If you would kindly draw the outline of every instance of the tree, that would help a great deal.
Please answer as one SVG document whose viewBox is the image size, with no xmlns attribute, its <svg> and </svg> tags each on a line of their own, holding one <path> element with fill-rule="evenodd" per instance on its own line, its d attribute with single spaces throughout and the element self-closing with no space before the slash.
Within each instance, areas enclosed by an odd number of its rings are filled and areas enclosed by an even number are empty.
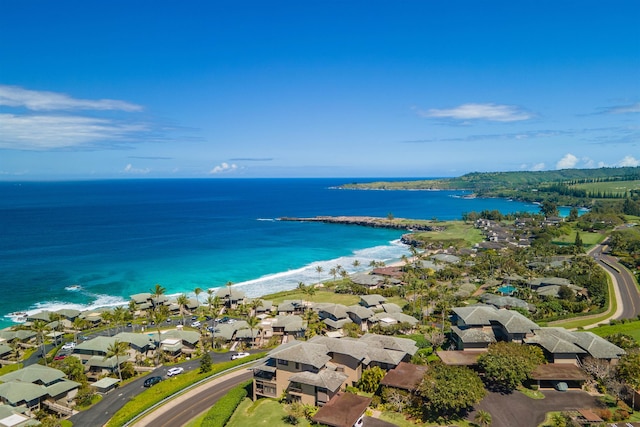
<svg viewBox="0 0 640 427">
<path fill-rule="evenodd" d="M 177 297 L 176 301 L 179 307 L 180 313 L 182 317 L 183 322 L 183 325 L 186 325 L 186 310 L 189 303 L 189 300 L 186 294 L 183 293 Z"/>
<path fill-rule="evenodd" d="M 492 417 L 490 413 L 488 411 L 480 410 L 479 410 L 474 417 L 474 421 L 481 426 L 485 426 L 486 427 L 490 426 L 492 421 Z"/>
<path fill-rule="evenodd" d="M 576 221 L 577 220 L 579 215 L 578 210 L 576 207 L 572 207 L 567 218 L 567 221 L 572 222 Z"/>
<path fill-rule="evenodd" d="M 44 336 L 45 331 L 47 331 L 47 325 L 45 321 L 41 320 L 34 320 L 30 328 L 36 333 L 37 339 L 42 347 L 42 356 L 46 365 L 47 365 L 46 350 Z"/>
<path fill-rule="evenodd" d="M 574 241 L 574 245 L 576 253 L 584 253 L 583 242 L 579 233 L 580 232 L 576 232 L 575 240 Z"/>
<path fill-rule="evenodd" d="M 196 287 L 194 290 L 195 297 L 199 304 L 199 296 L 203 291 L 203 289 L 199 287 Z"/>
<path fill-rule="evenodd" d="M 205 352 L 201 359 L 200 364 L 200 373 L 203 373 L 210 372 L 212 368 L 212 360 L 210 355 L 209 352 Z"/>
<path fill-rule="evenodd" d="M 75 357 L 66 357 L 65 359 L 59 360 L 54 361 L 52 365 L 56 368 L 64 372 L 68 379 L 81 383 L 85 383 L 87 381 L 87 377 L 84 370 L 84 366 L 79 358 Z"/>
<path fill-rule="evenodd" d="M 108 346 L 107 351 L 103 359 L 106 360 L 110 358 L 115 357 L 115 361 L 120 381 L 122 382 L 122 374 L 120 364 L 120 357 L 127 355 L 128 346 L 126 342 L 122 342 L 117 340 Z"/>
<path fill-rule="evenodd" d="M 447 419 L 461 414 L 482 400 L 486 393 L 482 381 L 474 371 L 464 366 L 448 366 L 437 362 L 429 368 L 419 386 L 417 392 L 423 401 L 426 418 L 433 419 L 440 417 Z"/>
<path fill-rule="evenodd" d="M 246 320 L 248 327 L 249 325 L 251 340 L 251 347 L 253 347 L 255 341 L 253 333 L 254 330 L 259 327 L 261 320 L 255 316 L 251 316 Z"/>
<path fill-rule="evenodd" d="M 158 306 L 158 305 L 162 305 L 160 300 L 167 290 L 159 284 L 156 284 L 154 288 L 150 290 L 153 296 L 153 300 L 154 308 Z"/>
<path fill-rule="evenodd" d="M 617 365 L 617 376 L 634 390 L 640 389 L 640 349 L 629 351 L 622 356 Z M 631 393 L 633 397 L 632 408 L 635 404 L 635 393 Z"/>
<path fill-rule="evenodd" d="M 484 373 L 485 377 L 489 384 L 501 390 L 510 391 L 514 389 L 529 377 L 532 371 L 540 364 L 544 362 L 544 356 L 541 349 L 536 346 L 523 345 L 513 342 L 499 342 L 490 345 L 487 352 L 481 355 L 478 360 L 478 364 Z"/>
<path fill-rule="evenodd" d="M 373 366 L 364 370 L 362 373 L 361 378 L 358 382 L 358 388 L 364 392 L 372 393 L 377 391 L 381 381 L 384 377 L 386 373 L 384 370 L 377 366 Z"/>
<path fill-rule="evenodd" d="M 556 216 L 558 215 L 558 211 L 557 204 L 549 200 L 544 200 L 541 205 L 540 208 L 541 212 L 544 216 L 548 218 L 549 217 Z"/>
</svg>

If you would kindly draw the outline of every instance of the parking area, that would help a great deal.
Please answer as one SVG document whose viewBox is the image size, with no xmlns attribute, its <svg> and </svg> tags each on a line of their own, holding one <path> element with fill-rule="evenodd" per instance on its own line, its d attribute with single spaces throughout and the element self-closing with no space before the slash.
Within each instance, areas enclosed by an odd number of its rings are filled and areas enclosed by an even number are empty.
<svg viewBox="0 0 640 427">
<path fill-rule="evenodd" d="M 572 391 L 563 392 L 551 390 L 543 392 L 545 399 L 532 399 L 517 391 L 510 394 L 503 394 L 490 392 L 476 407 L 476 411 L 469 414 L 468 419 L 472 421 L 477 410 L 486 410 L 492 415 L 492 427 L 535 427 L 544 421 L 546 413 L 552 411 L 558 411 L 573 410 L 585 408 L 595 408 L 599 406 L 598 398 L 582 391 Z"/>
</svg>

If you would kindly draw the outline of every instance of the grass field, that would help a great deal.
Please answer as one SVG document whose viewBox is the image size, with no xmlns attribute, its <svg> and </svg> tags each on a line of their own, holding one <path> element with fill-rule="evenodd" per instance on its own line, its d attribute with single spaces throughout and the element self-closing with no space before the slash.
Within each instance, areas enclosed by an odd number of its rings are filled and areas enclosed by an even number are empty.
<svg viewBox="0 0 640 427">
<path fill-rule="evenodd" d="M 472 224 L 468 224 L 462 221 L 443 221 L 441 222 L 433 222 L 433 226 L 445 227 L 445 231 L 440 231 L 420 232 L 414 233 L 415 237 L 421 240 L 430 241 L 454 241 L 464 242 L 464 246 L 473 246 L 474 244 L 482 242 L 484 239 L 479 229 L 475 228 Z"/>
<path fill-rule="evenodd" d="M 274 427 L 286 427 L 292 425 L 283 421 L 283 417 L 287 415 L 282 405 L 275 400 L 267 399 L 260 399 L 255 402 L 246 397 L 240 404 L 225 427 L 265 426 Z M 311 424 L 305 419 L 299 418 L 298 427 L 306 427 Z"/>
<path fill-rule="evenodd" d="M 591 183 L 577 184 L 571 187 L 574 188 L 586 190 L 589 193 L 595 193 L 599 192 L 606 193 L 611 193 L 616 194 L 622 197 L 625 192 L 635 189 L 640 189 L 640 180 L 636 180 L 632 181 L 623 181 L 605 182 Z"/>
<path fill-rule="evenodd" d="M 589 330 L 602 337 L 610 335 L 617 333 L 621 333 L 629 335 L 633 337 L 636 341 L 640 342 L 640 320 L 635 320 L 637 321 L 633 321 L 612 325 L 606 325 L 597 327 Z"/>
</svg>

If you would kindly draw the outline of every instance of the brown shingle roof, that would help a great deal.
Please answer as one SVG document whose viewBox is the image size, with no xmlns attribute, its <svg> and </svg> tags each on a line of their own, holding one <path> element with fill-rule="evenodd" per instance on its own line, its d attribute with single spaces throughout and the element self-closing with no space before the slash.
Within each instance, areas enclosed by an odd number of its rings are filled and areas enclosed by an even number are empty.
<svg viewBox="0 0 640 427">
<path fill-rule="evenodd" d="M 312 421 L 334 427 L 352 427 L 364 412 L 370 403 L 372 399 L 353 394 L 341 392 L 337 394 L 318 411 L 312 418 Z"/>
<path fill-rule="evenodd" d="M 401 362 L 397 367 L 389 371 L 381 381 L 381 385 L 412 391 L 415 390 L 422 380 L 428 368 L 428 366 L 411 364 L 412 363 Z"/>
</svg>

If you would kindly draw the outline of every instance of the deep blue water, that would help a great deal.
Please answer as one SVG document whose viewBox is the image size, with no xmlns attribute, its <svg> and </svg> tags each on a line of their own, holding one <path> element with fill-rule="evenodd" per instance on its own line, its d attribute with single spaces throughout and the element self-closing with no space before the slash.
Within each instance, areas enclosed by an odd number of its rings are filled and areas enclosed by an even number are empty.
<svg viewBox="0 0 640 427">
<path fill-rule="evenodd" d="M 340 225 L 275 221 L 283 216 L 350 215 L 388 216 L 430 219 L 459 219 L 464 212 L 497 209 L 503 212 L 538 211 L 538 206 L 499 199 L 464 199 L 461 191 L 369 191 L 337 190 L 330 187 L 356 180 L 340 179 L 211 179 L 207 180 L 120 180 L 116 181 L 0 183 L 0 327 L 10 325 L 11 319 L 1 317 L 10 312 L 72 307 L 85 308 L 126 302 L 131 294 L 149 291 L 157 282 L 166 288 L 169 294 L 222 286 L 230 280 L 253 296 L 295 287 L 299 281 L 311 283 L 328 277 L 328 270 L 338 264 L 353 272 L 352 262 L 358 258 L 363 270 L 371 260 L 393 262 L 409 251 L 398 242 L 401 232 Z M 319 275 L 314 268 L 323 265 L 324 273 Z M 68 289 L 77 283 L 81 290 Z"/>
</svg>

